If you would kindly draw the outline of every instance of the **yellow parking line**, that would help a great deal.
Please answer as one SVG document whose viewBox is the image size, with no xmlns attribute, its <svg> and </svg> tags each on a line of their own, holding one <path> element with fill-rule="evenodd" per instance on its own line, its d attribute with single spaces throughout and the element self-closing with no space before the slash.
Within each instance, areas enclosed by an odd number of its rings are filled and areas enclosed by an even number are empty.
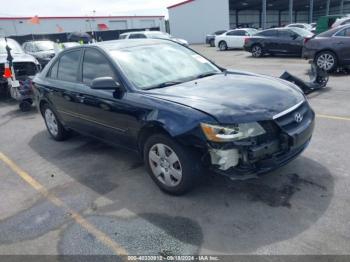
<svg viewBox="0 0 350 262">
<path fill-rule="evenodd" d="M 65 209 L 69 212 L 74 220 L 91 234 L 95 236 L 100 242 L 112 249 L 115 254 L 125 256 L 127 255 L 127 251 L 117 243 L 104 233 L 98 229 L 92 224 L 89 222 L 77 212 L 72 209 L 61 200 L 57 197 L 51 193 L 42 185 L 17 165 L 9 158 L 4 154 L 0 151 L 0 160 L 3 162 L 19 176 L 32 187 L 57 206 Z"/>
<path fill-rule="evenodd" d="M 324 118 L 329 119 L 337 120 L 350 121 L 350 117 L 343 117 L 337 116 L 327 115 L 317 114 L 316 116 L 320 118 Z"/>
</svg>

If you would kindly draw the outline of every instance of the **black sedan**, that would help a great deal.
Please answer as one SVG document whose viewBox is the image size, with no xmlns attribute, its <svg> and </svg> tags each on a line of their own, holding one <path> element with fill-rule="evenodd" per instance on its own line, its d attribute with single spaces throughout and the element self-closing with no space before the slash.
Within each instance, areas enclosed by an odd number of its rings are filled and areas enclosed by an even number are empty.
<svg viewBox="0 0 350 262">
<path fill-rule="evenodd" d="M 227 32 L 229 30 L 221 30 L 217 31 L 212 34 L 208 34 L 206 37 L 206 44 L 208 44 L 212 47 L 215 47 L 215 39 L 217 35 L 221 35 Z"/>
<path fill-rule="evenodd" d="M 332 29 L 320 34 L 309 40 L 305 44 L 303 50 L 303 57 L 308 59 L 312 59 L 318 67 L 323 69 L 326 71 L 332 71 L 341 66 L 350 66 L 350 25 L 346 25 Z"/>
<path fill-rule="evenodd" d="M 289 28 L 277 28 L 265 30 L 261 32 L 256 34 L 252 37 L 246 38 L 244 48 L 246 51 L 251 52 L 253 57 L 260 57 L 266 54 L 277 54 L 292 55 L 301 56 L 302 52 L 303 45 L 305 41 L 313 36 L 313 33 L 306 30 L 299 28 L 291 27 Z"/>
<path fill-rule="evenodd" d="M 304 95 L 295 85 L 276 78 L 241 72 L 226 71 L 192 50 L 169 40 L 139 40 L 109 41 L 96 44 L 76 47 L 61 52 L 34 80 L 37 96 L 37 104 L 43 116 L 49 133 L 54 139 L 59 141 L 67 138 L 71 129 L 109 143 L 137 151 L 142 156 L 151 177 L 163 191 L 173 194 L 182 194 L 189 190 L 202 175 L 203 168 L 209 168 L 218 173 L 237 179 L 245 179 L 268 172 L 289 162 L 301 153 L 308 145 L 313 132 L 314 122 L 314 113 Z"/>
</svg>

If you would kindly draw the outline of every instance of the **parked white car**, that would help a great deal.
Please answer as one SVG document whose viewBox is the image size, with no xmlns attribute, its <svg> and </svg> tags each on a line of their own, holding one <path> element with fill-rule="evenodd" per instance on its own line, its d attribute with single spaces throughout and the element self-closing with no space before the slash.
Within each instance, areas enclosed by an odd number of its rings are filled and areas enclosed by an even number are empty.
<svg viewBox="0 0 350 262">
<path fill-rule="evenodd" d="M 290 24 L 285 27 L 289 27 L 300 28 L 308 31 L 312 31 L 313 27 L 309 24 L 303 23 L 292 23 L 294 24 Z"/>
<path fill-rule="evenodd" d="M 222 51 L 226 50 L 230 48 L 238 48 L 242 49 L 246 38 L 251 36 L 257 33 L 259 31 L 258 30 L 251 28 L 243 28 L 245 29 L 240 29 L 230 30 L 223 34 L 215 37 L 215 46 L 219 48 Z"/>
<path fill-rule="evenodd" d="M 187 46 L 189 45 L 188 41 L 184 40 L 185 39 L 176 38 L 167 33 L 159 31 L 137 31 L 133 32 L 130 32 L 124 33 L 119 36 L 119 39 L 143 39 L 147 38 L 160 39 L 170 39 L 182 45 Z"/>
<path fill-rule="evenodd" d="M 346 24 L 350 24 L 350 14 L 347 15 L 347 16 L 340 18 L 339 18 L 333 23 L 331 27 L 334 28 L 338 27 L 339 26 L 345 25 Z"/>
</svg>

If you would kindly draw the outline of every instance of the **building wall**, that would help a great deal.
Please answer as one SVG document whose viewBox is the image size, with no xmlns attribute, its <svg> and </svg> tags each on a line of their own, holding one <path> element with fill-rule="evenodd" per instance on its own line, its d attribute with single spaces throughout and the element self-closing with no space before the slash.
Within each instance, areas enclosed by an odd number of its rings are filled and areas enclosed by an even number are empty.
<svg viewBox="0 0 350 262">
<path fill-rule="evenodd" d="M 63 28 L 63 32 L 76 32 L 94 31 L 98 30 L 98 24 L 106 24 L 111 30 L 118 29 L 129 29 L 144 28 L 159 27 L 161 31 L 165 31 L 165 22 L 164 17 L 160 16 L 146 17 L 115 17 L 111 16 L 109 17 L 98 17 L 90 18 L 92 17 L 60 18 L 40 18 L 40 24 L 32 24 L 28 22 L 28 18 L 0 18 L 0 35 L 17 35 L 38 34 L 59 33 L 59 28 Z"/>
<path fill-rule="evenodd" d="M 170 32 L 173 36 L 185 39 L 191 43 L 203 43 L 207 34 L 218 30 L 229 29 L 229 0 L 195 0 L 169 9 L 168 8 L 169 14 Z"/>
</svg>

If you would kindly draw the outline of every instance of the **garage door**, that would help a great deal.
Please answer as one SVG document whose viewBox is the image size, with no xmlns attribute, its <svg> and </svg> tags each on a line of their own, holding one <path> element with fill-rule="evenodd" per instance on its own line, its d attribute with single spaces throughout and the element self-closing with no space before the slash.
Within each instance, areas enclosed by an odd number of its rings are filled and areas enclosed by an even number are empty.
<svg viewBox="0 0 350 262">
<path fill-rule="evenodd" d="M 111 20 L 113 21 L 109 21 L 109 28 L 113 30 L 122 30 L 127 29 L 127 21 L 125 20 L 119 20 L 115 21 Z"/>
<path fill-rule="evenodd" d="M 150 28 L 155 27 L 155 21 L 153 20 L 141 20 L 140 23 L 141 28 Z"/>
</svg>

